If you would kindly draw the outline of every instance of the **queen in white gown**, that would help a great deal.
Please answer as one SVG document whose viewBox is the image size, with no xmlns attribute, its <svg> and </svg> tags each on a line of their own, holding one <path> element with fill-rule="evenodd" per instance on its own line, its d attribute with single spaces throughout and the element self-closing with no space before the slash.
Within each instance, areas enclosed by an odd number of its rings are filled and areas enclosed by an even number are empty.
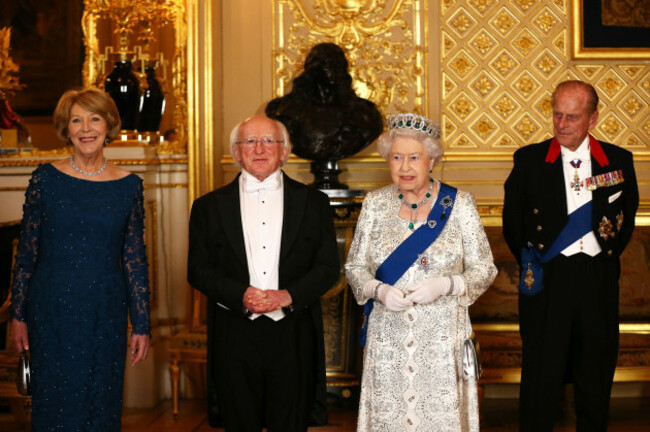
<svg viewBox="0 0 650 432">
<path fill-rule="evenodd" d="M 345 268 L 347 279 L 359 304 L 374 301 L 373 311 L 367 316 L 367 327 L 357 431 L 387 432 L 408 431 L 432 432 L 465 431 L 479 431 L 477 387 L 476 378 L 463 379 L 461 350 L 466 333 L 466 304 L 471 304 L 489 288 L 497 273 L 490 249 L 472 194 L 459 190 L 453 200 L 447 199 L 449 187 L 429 177 L 434 164 L 442 158 L 438 125 L 425 118 L 410 114 L 400 114 L 389 119 L 389 130 L 379 138 L 379 152 L 389 161 L 393 184 L 369 193 L 364 200 Z M 395 249 L 425 223 L 435 225 L 427 221 L 427 216 L 435 203 L 443 203 L 445 213 L 440 219 L 444 226 L 436 238 L 391 286 L 377 278 L 376 271 Z"/>
</svg>

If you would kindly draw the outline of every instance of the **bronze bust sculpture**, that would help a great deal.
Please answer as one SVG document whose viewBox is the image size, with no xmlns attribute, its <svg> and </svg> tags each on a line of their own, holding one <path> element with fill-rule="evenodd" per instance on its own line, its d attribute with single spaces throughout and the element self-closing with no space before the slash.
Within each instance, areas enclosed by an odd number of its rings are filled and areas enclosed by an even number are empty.
<svg viewBox="0 0 650 432">
<path fill-rule="evenodd" d="M 291 92 L 282 97 L 274 99 L 268 104 L 265 111 L 267 116 L 279 120 L 287 127 L 292 141 L 294 154 L 312 161 L 312 171 L 316 177 L 315 186 L 322 189 L 348 189 L 335 179 L 339 172 L 337 161 L 354 154 L 363 149 L 379 136 L 383 129 L 382 115 L 371 101 L 358 97 L 352 86 L 352 79 L 348 71 L 348 63 L 344 52 L 338 45 L 331 43 L 319 43 L 312 48 L 305 59 L 304 71 L 294 79 Z"/>
</svg>

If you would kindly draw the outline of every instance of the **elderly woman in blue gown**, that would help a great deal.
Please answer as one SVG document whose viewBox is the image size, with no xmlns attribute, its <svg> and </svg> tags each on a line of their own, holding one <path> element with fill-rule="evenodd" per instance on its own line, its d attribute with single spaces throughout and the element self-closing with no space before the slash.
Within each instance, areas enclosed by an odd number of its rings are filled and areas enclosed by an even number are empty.
<svg viewBox="0 0 650 432">
<path fill-rule="evenodd" d="M 442 159 L 438 125 L 423 117 L 411 114 L 402 114 L 390 117 L 388 130 L 378 139 L 378 150 L 389 162 L 393 184 L 369 193 L 364 200 L 346 265 L 346 276 L 358 303 L 367 307 L 364 359 L 357 431 L 479 431 L 476 376 L 462 377 L 462 348 L 470 326 L 465 307 L 472 303 L 490 286 L 497 272 L 486 236 L 472 195 L 454 188 L 430 177 L 434 164 Z"/>
<path fill-rule="evenodd" d="M 54 122 L 58 135 L 72 146 L 72 155 L 64 160 L 41 165 L 34 170 L 26 194 L 24 212 L 12 287 L 12 339 L 17 351 L 30 350 L 32 361 L 32 431 L 120 431 L 124 371 L 127 354 L 127 314 L 133 327 L 130 346 L 132 366 L 145 359 L 149 345 L 149 294 L 147 264 L 143 234 L 143 192 L 141 179 L 107 161 L 103 148 L 120 133 L 120 116 L 110 95 L 97 89 L 69 90 L 60 99 L 54 114 Z"/>
</svg>

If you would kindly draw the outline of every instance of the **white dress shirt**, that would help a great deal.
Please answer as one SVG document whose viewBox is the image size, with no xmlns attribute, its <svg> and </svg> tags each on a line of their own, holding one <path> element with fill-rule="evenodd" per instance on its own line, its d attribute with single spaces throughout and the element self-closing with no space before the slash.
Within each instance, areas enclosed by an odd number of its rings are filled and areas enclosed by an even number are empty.
<svg viewBox="0 0 650 432">
<path fill-rule="evenodd" d="M 249 285 L 264 290 L 279 290 L 279 263 L 283 216 L 283 189 L 282 172 L 278 169 L 262 182 L 243 169 L 239 180 L 241 214 L 248 266 L 250 278 Z M 282 319 L 285 315 L 282 309 L 263 314 L 276 321 Z M 255 313 L 249 317 L 253 320 L 261 315 Z"/>
<path fill-rule="evenodd" d="M 565 182 L 568 215 L 584 204 L 592 200 L 592 192 L 587 189 L 585 183 L 585 179 L 592 176 L 591 155 L 589 141 L 588 135 L 575 152 L 561 146 L 561 152 Z M 602 251 L 592 230 L 591 231 L 564 249 L 561 253 L 565 256 L 571 256 L 581 252 L 593 257 Z M 574 176 L 577 171 L 581 184 L 580 190 L 576 191 L 571 185 L 574 180 Z M 579 168 L 572 167 L 571 162 L 581 160 Z"/>
</svg>

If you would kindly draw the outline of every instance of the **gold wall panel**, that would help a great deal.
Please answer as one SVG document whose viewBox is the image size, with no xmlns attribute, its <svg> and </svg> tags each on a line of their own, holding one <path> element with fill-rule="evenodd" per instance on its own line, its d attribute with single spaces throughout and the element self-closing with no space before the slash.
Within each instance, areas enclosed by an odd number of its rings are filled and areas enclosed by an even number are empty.
<svg viewBox="0 0 650 432">
<path fill-rule="evenodd" d="M 343 48 L 350 64 L 350 72 L 357 95 L 373 101 L 384 114 L 397 112 L 414 111 L 426 115 L 428 111 L 427 88 L 427 4 L 425 0 L 273 0 L 273 97 L 278 97 L 288 93 L 293 78 L 302 71 L 304 58 L 313 45 L 323 42 L 334 42 Z"/>
<path fill-rule="evenodd" d="M 578 79 L 590 82 L 596 87 L 600 97 L 600 119 L 594 134 L 597 138 L 634 150 L 647 150 L 650 142 L 650 59 L 623 59 L 571 60 L 572 0 L 554 0 L 548 1 L 512 0 L 507 2 L 492 0 L 442 0 L 440 4 L 441 78 L 441 121 L 443 129 L 443 140 L 448 150 L 464 152 L 510 151 L 527 144 L 541 141 L 552 136 L 552 125 L 550 97 L 554 87 L 565 79 Z"/>
</svg>

